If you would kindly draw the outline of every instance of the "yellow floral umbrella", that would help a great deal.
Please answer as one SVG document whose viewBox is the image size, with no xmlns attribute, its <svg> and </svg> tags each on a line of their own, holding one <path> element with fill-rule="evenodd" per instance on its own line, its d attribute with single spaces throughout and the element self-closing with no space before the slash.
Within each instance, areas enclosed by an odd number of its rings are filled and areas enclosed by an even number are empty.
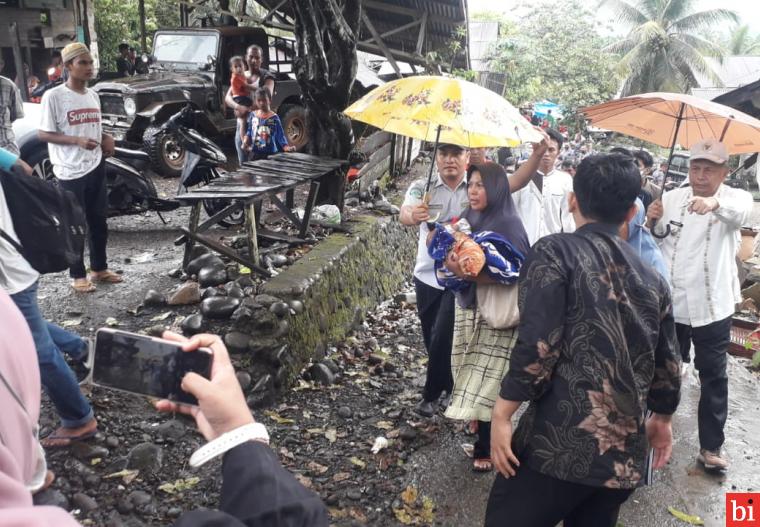
<svg viewBox="0 0 760 527">
<path fill-rule="evenodd" d="M 485 88 L 464 80 L 437 76 L 415 76 L 393 81 L 376 88 L 343 111 L 350 118 L 361 121 L 386 131 L 422 140 L 456 144 L 470 148 L 481 147 L 514 146 L 527 142 L 540 142 L 542 137 L 521 115 L 519 111 L 501 96 Z"/>
<path fill-rule="evenodd" d="M 344 112 L 350 118 L 364 122 L 385 131 L 435 143 L 434 158 L 439 142 L 455 144 L 470 148 L 505 146 L 517 146 L 525 142 L 540 142 L 543 138 L 520 113 L 515 107 L 498 94 L 475 84 L 459 79 L 436 76 L 415 76 L 396 80 L 376 88 L 347 108 Z M 430 164 L 424 200 L 428 202 L 434 163 Z"/>
</svg>

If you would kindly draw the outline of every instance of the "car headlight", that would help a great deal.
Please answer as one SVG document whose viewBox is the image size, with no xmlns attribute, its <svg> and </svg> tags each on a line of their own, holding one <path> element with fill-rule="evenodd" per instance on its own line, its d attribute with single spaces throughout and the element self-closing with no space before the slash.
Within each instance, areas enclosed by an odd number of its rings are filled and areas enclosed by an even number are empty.
<svg viewBox="0 0 760 527">
<path fill-rule="evenodd" d="M 128 116 L 133 116 L 136 112 L 136 107 L 135 100 L 131 98 L 125 98 L 124 101 L 124 107 L 125 111 Z"/>
</svg>

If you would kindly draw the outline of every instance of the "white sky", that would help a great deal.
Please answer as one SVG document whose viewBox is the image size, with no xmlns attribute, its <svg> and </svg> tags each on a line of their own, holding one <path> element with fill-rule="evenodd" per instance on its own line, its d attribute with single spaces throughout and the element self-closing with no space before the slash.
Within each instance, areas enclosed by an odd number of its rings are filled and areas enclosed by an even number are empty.
<svg viewBox="0 0 760 527">
<path fill-rule="evenodd" d="M 749 24 L 753 33 L 760 33 L 760 1 L 756 0 L 701 0 L 698 5 L 699 10 L 723 7 L 736 11 L 744 23 Z M 500 11 L 506 13 L 511 13 L 518 2 L 511 0 L 467 0 L 469 8 L 471 14 L 480 11 Z M 611 19 L 611 11 L 605 8 L 599 11 L 600 21 L 606 22 Z M 583 0 L 595 11 L 598 4 L 598 0 Z M 541 3 L 553 0 L 534 0 Z M 629 0 L 633 4 L 636 0 Z M 728 28 L 719 28 L 723 31 Z"/>
</svg>

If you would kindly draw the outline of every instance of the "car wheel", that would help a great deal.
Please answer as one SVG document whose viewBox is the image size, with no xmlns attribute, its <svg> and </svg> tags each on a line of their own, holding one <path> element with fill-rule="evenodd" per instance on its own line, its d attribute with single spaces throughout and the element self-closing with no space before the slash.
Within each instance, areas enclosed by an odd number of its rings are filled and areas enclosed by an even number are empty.
<svg viewBox="0 0 760 527">
<path fill-rule="evenodd" d="M 226 207 L 231 204 L 230 200 L 220 199 L 207 199 L 203 201 L 203 206 L 209 218 Z M 217 223 L 224 228 L 229 228 L 241 226 L 245 220 L 245 215 L 244 210 L 240 209 L 225 218 Z"/>
<path fill-rule="evenodd" d="M 148 127 L 143 134 L 143 142 L 145 151 L 149 154 L 153 166 L 156 172 L 164 177 L 179 177 L 182 171 L 186 154 L 185 150 L 178 142 L 175 135 L 170 133 L 156 133 L 159 127 Z"/>
<path fill-rule="evenodd" d="M 298 105 L 285 105 L 279 109 L 279 113 L 287 139 L 290 145 L 295 146 L 298 151 L 302 151 L 309 142 L 309 133 L 305 107 Z"/>
<path fill-rule="evenodd" d="M 25 160 L 33 169 L 33 174 L 43 180 L 57 182 L 58 180 L 53 171 L 53 166 L 50 160 L 47 145 L 44 146 L 36 150 Z"/>
</svg>

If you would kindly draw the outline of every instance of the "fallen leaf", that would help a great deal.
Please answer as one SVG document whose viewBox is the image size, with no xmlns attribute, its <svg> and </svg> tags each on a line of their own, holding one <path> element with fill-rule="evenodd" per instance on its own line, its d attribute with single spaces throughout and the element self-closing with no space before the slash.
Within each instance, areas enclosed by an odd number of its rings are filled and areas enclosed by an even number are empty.
<svg viewBox="0 0 760 527">
<path fill-rule="evenodd" d="M 361 523 L 367 523 L 368 519 L 362 510 L 356 507 L 354 507 L 349 510 L 349 515 L 354 519 Z"/>
<path fill-rule="evenodd" d="M 169 311 L 162 314 L 155 316 L 149 320 L 154 322 L 157 321 L 161 321 L 165 320 L 171 316 L 173 312 Z"/>
<path fill-rule="evenodd" d="M 381 429 L 386 430 L 392 430 L 394 427 L 393 423 L 389 421 L 378 421 L 374 426 Z"/>
<path fill-rule="evenodd" d="M 120 325 L 119 321 L 115 318 L 113 317 L 108 317 L 105 322 L 107 326 L 112 327 L 116 327 Z"/>
<path fill-rule="evenodd" d="M 83 320 L 81 319 L 70 319 L 62 322 L 61 325 L 63 327 L 72 327 L 77 326 L 82 324 Z"/>
<path fill-rule="evenodd" d="M 92 466 L 96 465 L 102 462 L 102 458 L 98 457 L 91 459 L 90 462 Z"/>
<path fill-rule="evenodd" d="M 348 514 L 348 512 L 344 509 L 340 509 L 332 507 L 331 506 L 328 510 L 328 511 L 331 517 L 335 519 L 341 519 L 345 518 Z"/>
<path fill-rule="evenodd" d="M 312 482 L 311 478 L 309 478 L 301 474 L 294 474 L 295 479 L 299 481 L 303 486 L 309 489 L 313 488 L 312 487 Z"/>
<path fill-rule="evenodd" d="M 337 439 L 337 430 L 333 428 L 327 430 L 324 434 L 330 443 L 335 443 Z"/>
<path fill-rule="evenodd" d="M 159 486 L 158 489 L 163 491 L 169 494 L 181 493 L 187 490 L 194 488 L 200 481 L 200 477 L 189 477 L 191 478 L 179 479 L 171 483 L 167 482 Z"/>
<path fill-rule="evenodd" d="M 278 424 L 294 424 L 295 422 L 294 420 L 289 418 L 285 418 L 273 411 L 268 410 L 263 413 L 268 416 Z"/>
<path fill-rule="evenodd" d="M 413 505 L 416 501 L 418 496 L 418 492 L 415 486 L 407 486 L 407 488 L 401 493 L 401 497 L 403 502 L 408 505 Z"/>
<path fill-rule="evenodd" d="M 386 434 L 387 438 L 392 439 L 396 439 L 399 437 L 400 433 L 400 429 L 395 429 L 390 431 Z"/>
<path fill-rule="evenodd" d="M 704 525 L 704 521 L 698 516 L 694 515 L 690 515 L 672 507 L 668 507 L 668 512 L 675 517 L 680 520 L 686 522 L 690 524 L 699 526 Z"/>
<path fill-rule="evenodd" d="M 335 474 L 334 474 L 332 479 L 336 482 L 341 482 L 350 479 L 351 477 L 350 473 L 346 472 L 340 472 Z"/>
<path fill-rule="evenodd" d="M 139 474 L 139 470 L 133 470 L 125 469 L 120 471 L 106 475 L 103 479 L 122 478 L 124 483 L 127 484 L 131 483 L 137 476 Z"/>
<path fill-rule="evenodd" d="M 308 433 L 316 435 L 325 433 L 324 432 L 324 429 L 320 428 L 310 428 L 306 430 Z"/>
<path fill-rule="evenodd" d="M 238 272 L 242 275 L 250 275 L 251 273 L 251 269 L 245 266 L 240 266 Z"/>
<path fill-rule="evenodd" d="M 384 437 L 380 436 L 376 437 L 373 445 L 370 451 L 374 454 L 377 454 L 382 450 L 388 447 L 389 441 Z"/>
<path fill-rule="evenodd" d="M 285 447 L 280 448 L 280 454 L 285 457 L 291 460 L 295 460 L 295 456 Z"/>
<path fill-rule="evenodd" d="M 311 461 L 307 464 L 307 468 L 308 468 L 310 472 L 317 474 L 323 474 L 328 471 L 328 467 L 325 466 L 313 461 Z"/>
<path fill-rule="evenodd" d="M 366 463 L 357 457 L 354 456 L 350 458 L 350 462 L 354 465 L 363 469 L 364 468 L 366 467 Z"/>
</svg>

